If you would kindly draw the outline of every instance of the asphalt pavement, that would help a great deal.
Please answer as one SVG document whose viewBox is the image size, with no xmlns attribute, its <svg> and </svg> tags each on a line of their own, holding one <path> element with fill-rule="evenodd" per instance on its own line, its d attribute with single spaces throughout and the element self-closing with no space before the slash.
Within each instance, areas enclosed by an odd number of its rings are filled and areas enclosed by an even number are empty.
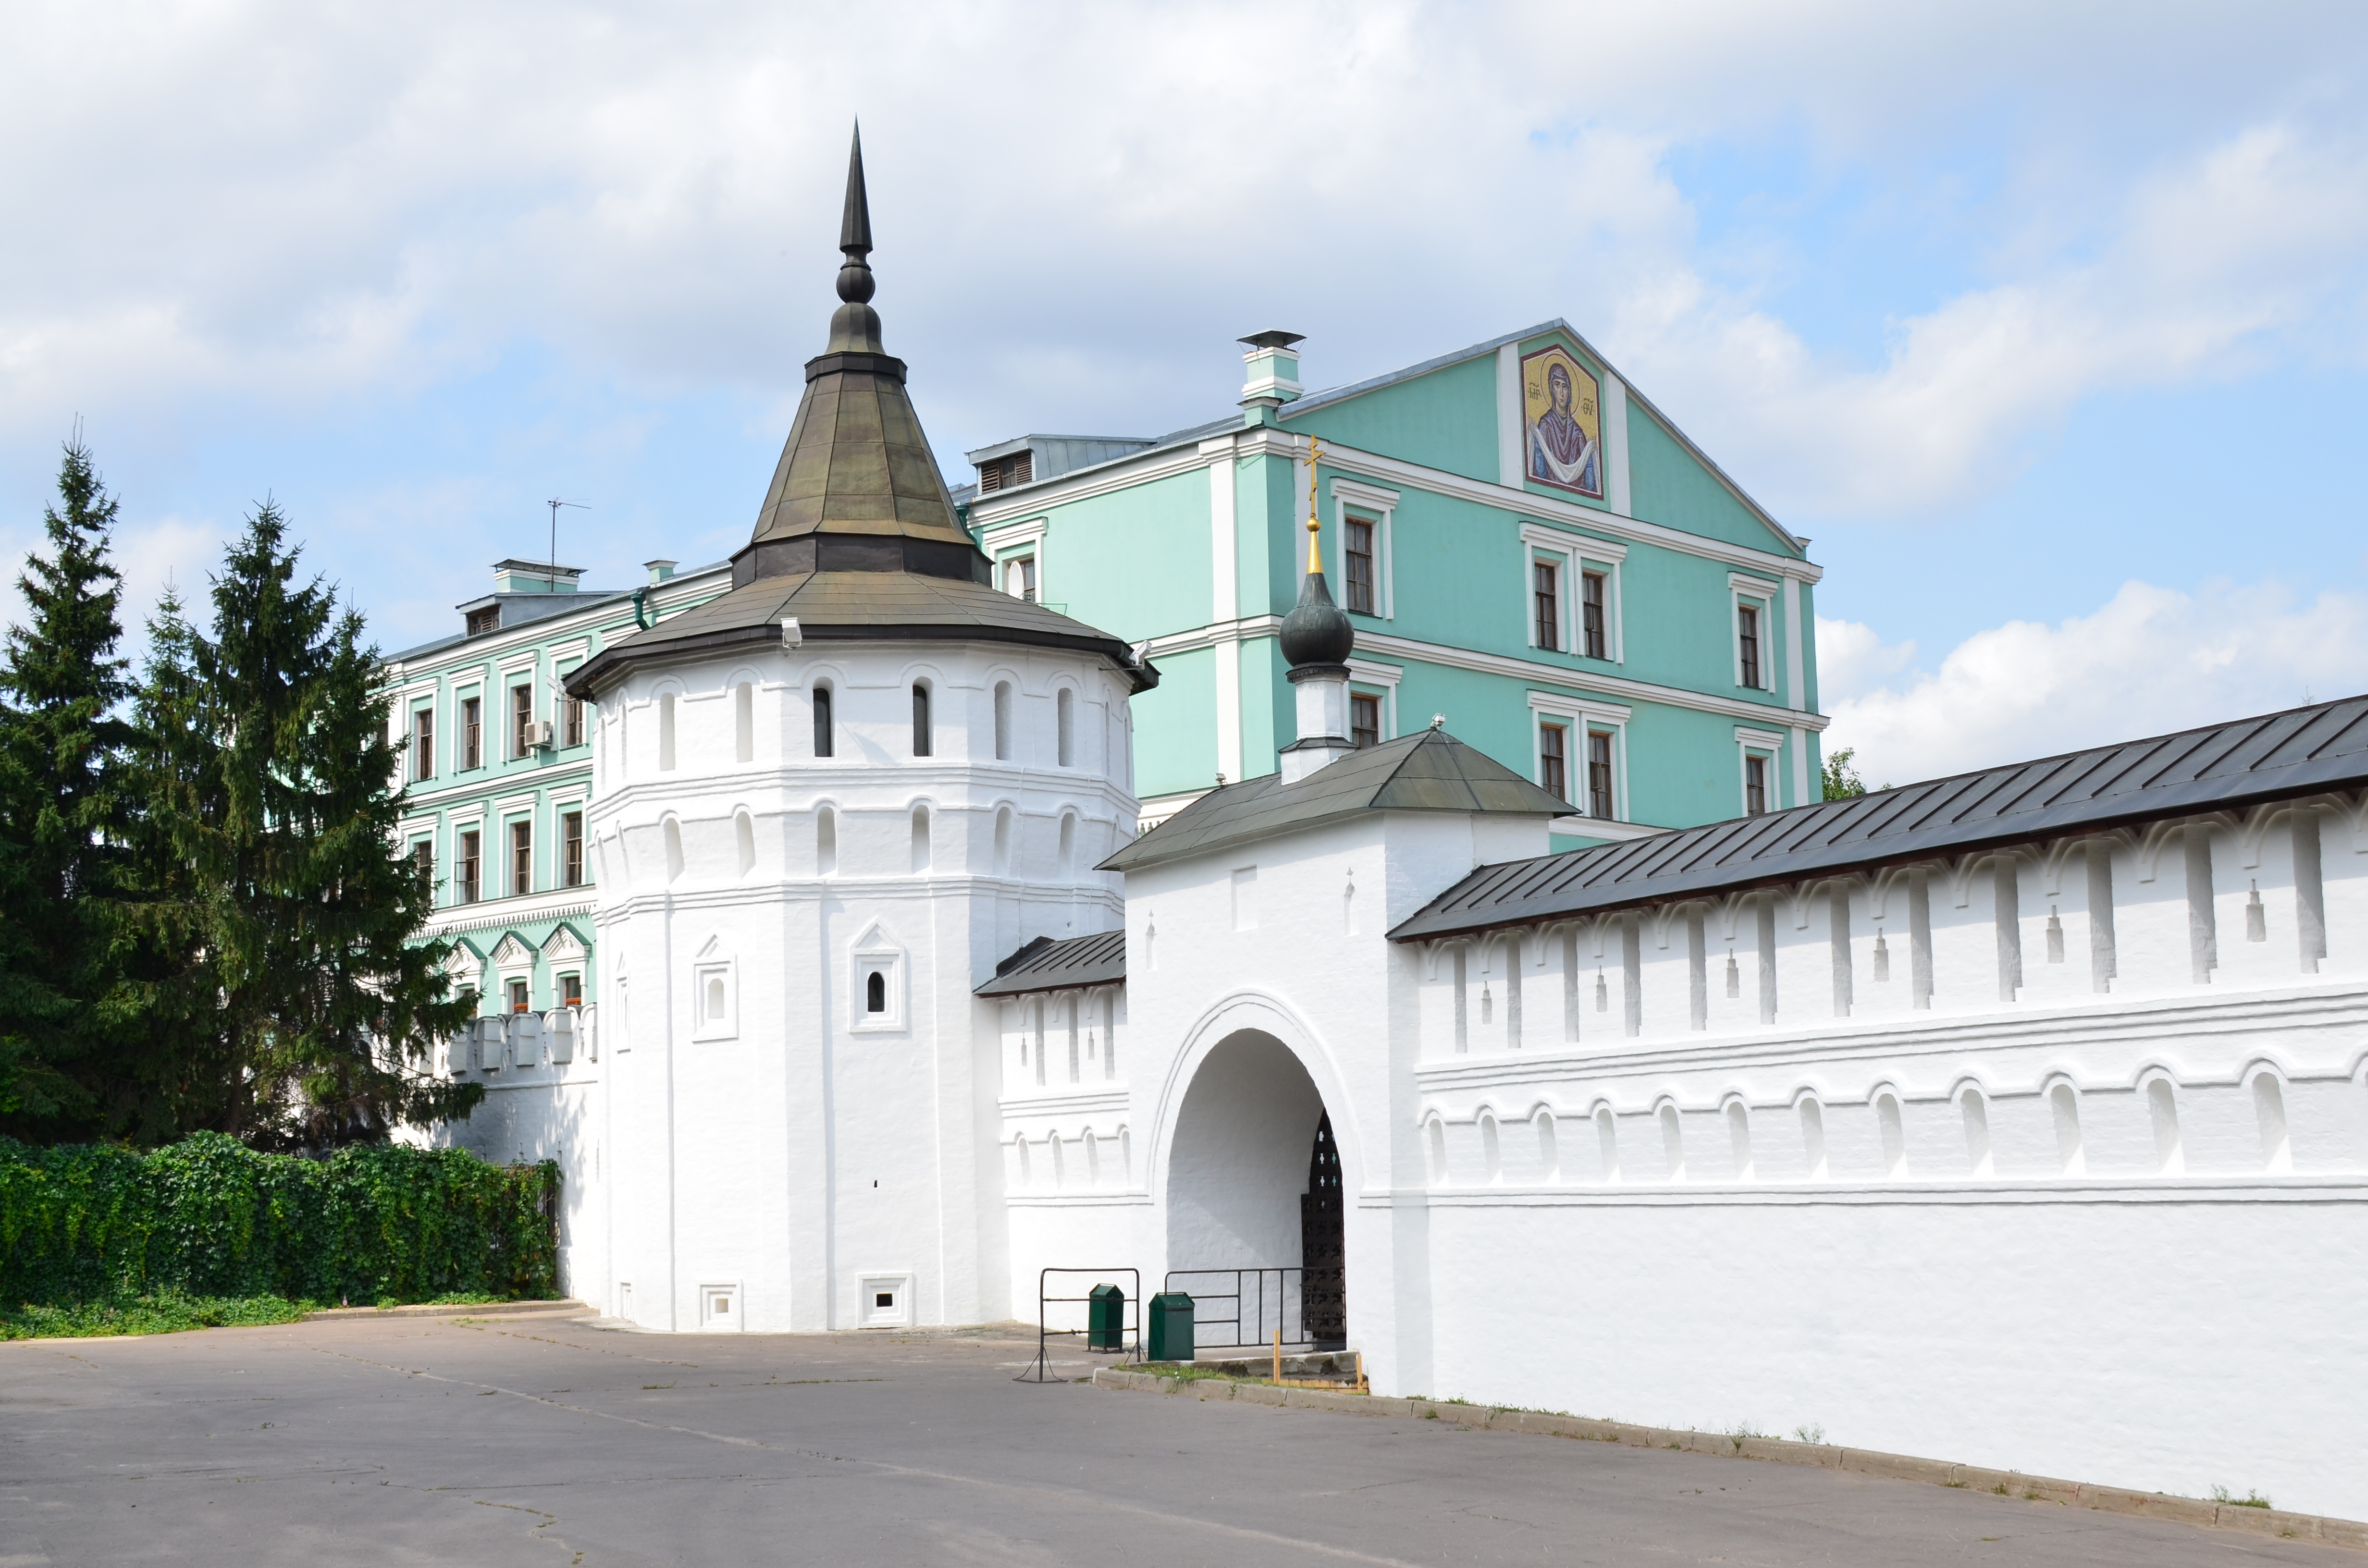
<svg viewBox="0 0 2368 1568">
<path fill-rule="evenodd" d="M 497 1318 L 371 1317 L 131 1339 L 0 1344 L 0 1568 L 157 1563 L 336 1565 L 887 1564 L 1265 1568 L 1268 1564 L 2081 1564 L 2327 1563 L 2368 1568 L 2368 1554 L 1817 1469 L 1379 1418 L 1011 1381 L 1035 1348 L 1014 1332 L 661 1337 L 559 1314 Z M 1055 1372 L 1082 1377 L 1094 1363 L 1056 1351 Z"/>
</svg>

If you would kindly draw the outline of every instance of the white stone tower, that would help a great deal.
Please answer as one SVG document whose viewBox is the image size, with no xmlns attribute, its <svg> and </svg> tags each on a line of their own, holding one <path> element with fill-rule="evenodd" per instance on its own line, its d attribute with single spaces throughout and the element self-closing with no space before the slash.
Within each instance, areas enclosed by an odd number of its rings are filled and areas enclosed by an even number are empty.
<svg viewBox="0 0 2368 1568">
<path fill-rule="evenodd" d="M 972 989 L 1022 942 L 1120 927 L 1119 879 L 1092 869 L 1133 832 L 1128 698 L 1157 678 L 1121 641 L 991 587 L 989 563 L 959 523 L 905 388 L 905 366 L 881 346 L 860 142 L 850 154 L 836 311 L 749 545 L 734 557 L 734 588 L 719 598 L 615 644 L 568 677 L 569 691 L 598 702 L 597 773 L 587 827 L 597 848 L 605 1080 L 588 1135 L 608 1150 L 606 1235 L 577 1238 L 575 1293 L 647 1327 L 803 1329 L 991 1320 L 1009 1315 L 996 1118 L 996 1039 Z"/>
</svg>

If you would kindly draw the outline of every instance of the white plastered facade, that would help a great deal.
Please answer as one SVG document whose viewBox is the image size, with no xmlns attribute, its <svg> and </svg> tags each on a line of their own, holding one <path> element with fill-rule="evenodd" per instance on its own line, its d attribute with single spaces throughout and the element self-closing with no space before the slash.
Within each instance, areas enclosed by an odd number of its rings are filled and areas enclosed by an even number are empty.
<svg viewBox="0 0 2368 1568">
<path fill-rule="evenodd" d="M 546 1105 L 590 1136 L 526 1138 L 514 1095 L 485 1150 L 565 1149 L 568 1289 L 645 1329 L 807 1330 L 1036 1318 L 1042 1269 L 1134 1267 L 1147 1295 L 1174 1269 L 1294 1265 L 1313 1111 L 1329 1115 L 1344 1167 L 1349 1332 L 1379 1392 L 1448 1395 L 1704 1429 L 1823 1427 L 1830 1441 L 2160 1491 L 2260 1487 L 2287 1507 L 2368 1517 L 2346 1419 L 2368 1388 L 2368 1332 L 2356 1303 L 2368 1253 L 2368 822 L 2356 797 L 2334 796 L 1602 916 L 1414 944 L 1386 935 L 1474 867 L 1544 852 L 1545 818 L 1370 812 L 1116 876 L 1090 869 L 1133 834 L 1123 679 L 1085 656 L 983 644 L 808 644 L 766 656 L 639 668 L 602 699 L 591 826 L 599 869 L 600 1019 Z M 1126 979 L 984 999 L 973 993 L 1022 943 L 1125 928 Z M 812 692 L 833 685 L 837 755 L 812 756 Z M 912 756 L 910 687 L 932 687 L 934 755 Z M 1056 691 L 1073 692 L 1074 766 L 1054 760 Z M 728 1028 L 706 1028 L 703 978 L 729 972 Z M 658 706 L 675 699 L 676 767 L 658 768 Z M 1008 683 L 1013 756 L 996 758 L 996 686 Z M 740 762 L 734 688 L 747 684 L 755 733 Z M 2319 957 L 2301 860 L 2317 854 Z M 720 1283 L 737 1292 L 729 1325 L 700 1308 Z M 930 812 L 926 866 L 914 854 L 915 810 Z M 836 862 L 817 858 L 822 812 L 833 819 Z M 864 1007 L 873 971 L 887 989 L 883 1019 Z"/>
</svg>

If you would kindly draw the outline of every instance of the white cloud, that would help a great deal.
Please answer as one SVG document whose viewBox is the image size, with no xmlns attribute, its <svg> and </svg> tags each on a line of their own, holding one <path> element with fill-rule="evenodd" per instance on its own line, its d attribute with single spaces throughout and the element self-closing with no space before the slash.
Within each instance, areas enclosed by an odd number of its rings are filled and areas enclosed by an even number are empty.
<svg viewBox="0 0 2368 1568">
<path fill-rule="evenodd" d="M 1222 407 L 1231 336 L 1267 324 L 1311 331 L 1310 376 L 1349 380 L 1549 313 L 1573 318 L 1778 509 L 1895 516 L 1989 490 L 2089 392 L 2222 374 L 2242 355 L 2327 342 L 2368 256 L 2368 154 L 2345 120 L 2362 20 L 2344 6 L 2295 7 L 2248 20 L 2241 40 L 2173 6 L 2150 25 L 2022 0 L 1976 6 L 1502 4 L 910 5 L 895 12 L 756 4 L 319 8 L 277 0 L 162 8 L 86 2 L 23 7 L 0 62 L 0 202 L 46 220 L 0 253 L 0 447 L 43 449 L 75 409 L 123 430 L 137 408 L 190 420 L 231 397 L 283 414 L 432 385 L 524 341 L 554 347 L 577 370 L 654 392 L 717 384 L 791 390 L 825 318 L 846 122 L 869 114 L 884 313 L 948 451 L 1040 419 L 1154 430 Z M 1812 155 L 1917 183 L 1965 153 L 2004 165 L 1987 238 L 1964 275 L 1894 321 L 1880 363 L 1852 363 L 1765 301 L 1768 266 L 1738 272 L 1704 256 L 1672 153 L 1751 142 L 1806 124 Z"/>
<path fill-rule="evenodd" d="M 2306 601 L 2283 584 L 2212 581 L 2192 595 L 2133 580 L 2093 613 L 2055 623 L 2012 621 L 1965 639 L 1933 669 L 1909 669 L 1912 647 L 1886 646 L 1863 624 L 1820 620 L 1817 629 L 1821 695 L 1834 722 L 1824 739 L 1825 753 L 1854 746 L 1859 772 L 1872 784 L 1908 782 L 2279 710 L 2368 689 L 2368 595 L 2327 591 Z"/>
</svg>

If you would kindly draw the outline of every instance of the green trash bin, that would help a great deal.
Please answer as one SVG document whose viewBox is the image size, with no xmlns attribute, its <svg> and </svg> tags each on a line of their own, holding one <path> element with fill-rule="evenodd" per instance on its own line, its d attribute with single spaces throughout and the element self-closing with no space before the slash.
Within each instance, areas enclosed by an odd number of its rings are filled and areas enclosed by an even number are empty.
<svg viewBox="0 0 2368 1568">
<path fill-rule="evenodd" d="M 1149 1304 L 1148 1359 L 1156 1362 L 1191 1362 L 1194 1358 L 1194 1302 L 1189 1293 L 1168 1292 L 1155 1296 Z"/>
<path fill-rule="evenodd" d="M 1096 1286 L 1088 1295 L 1087 1350 L 1112 1352 L 1123 1349 L 1123 1325 L 1125 1299 L 1121 1289 L 1111 1283 Z"/>
</svg>

